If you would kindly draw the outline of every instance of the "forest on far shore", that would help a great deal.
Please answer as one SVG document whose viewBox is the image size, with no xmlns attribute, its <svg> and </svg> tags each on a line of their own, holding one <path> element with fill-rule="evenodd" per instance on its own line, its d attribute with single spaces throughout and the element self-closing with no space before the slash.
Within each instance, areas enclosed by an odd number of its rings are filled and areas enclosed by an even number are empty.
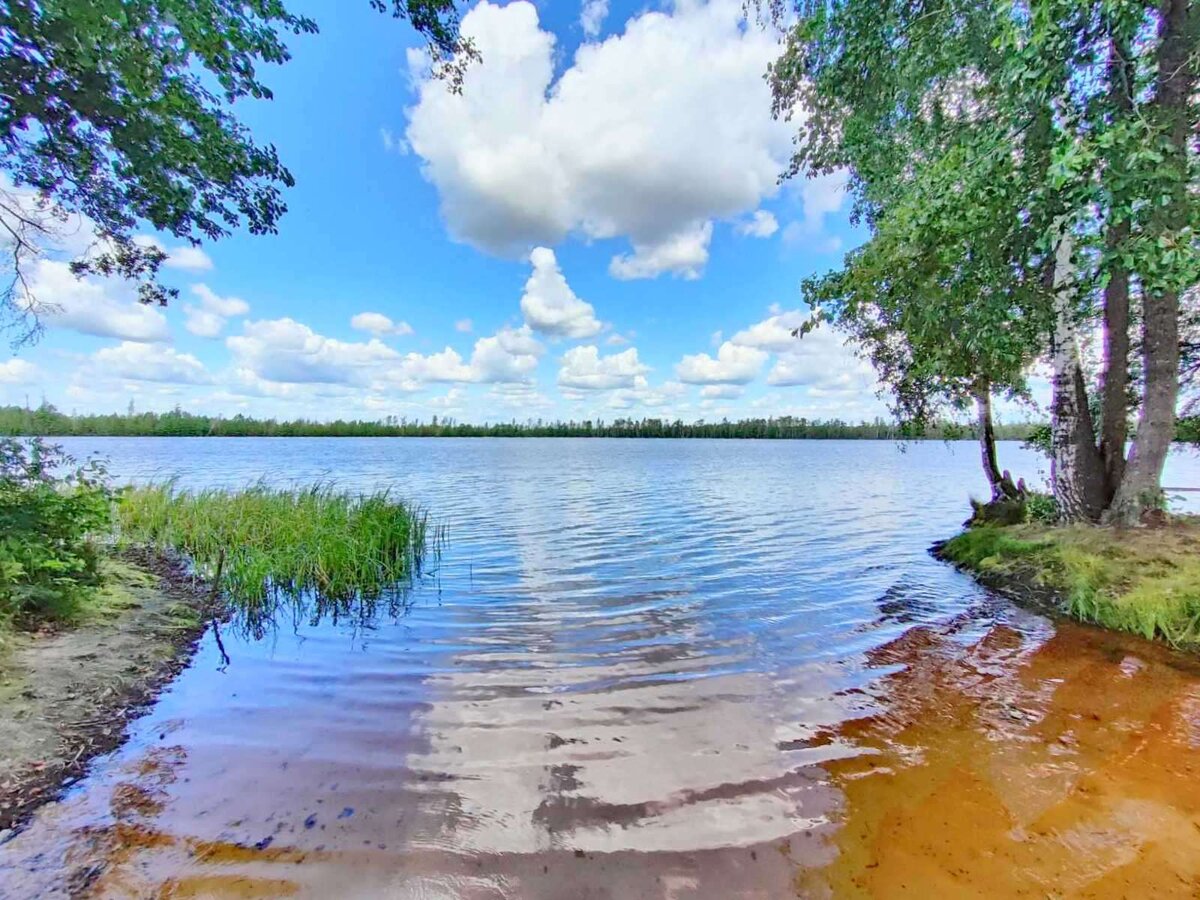
<svg viewBox="0 0 1200 900">
<path fill-rule="evenodd" d="M 176 408 L 165 413 L 128 411 L 124 413 L 80 415 L 65 414 L 48 403 L 35 408 L 0 406 L 0 436 L 194 436 L 349 437 L 618 437 L 647 438 L 853 439 L 899 440 L 915 438 L 942 439 L 976 439 L 974 426 L 944 421 L 929 424 L 919 431 L 882 419 L 864 423 L 785 416 L 754 419 L 686 422 L 653 418 L 569 421 L 548 421 L 541 419 L 473 424 L 433 416 L 428 422 L 389 416 L 380 421 L 342 420 L 327 421 L 259 419 L 238 415 L 230 417 L 198 415 Z M 1026 440 L 1039 429 L 1038 423 L 996 424 L 997 440 Z"/>
</svg>

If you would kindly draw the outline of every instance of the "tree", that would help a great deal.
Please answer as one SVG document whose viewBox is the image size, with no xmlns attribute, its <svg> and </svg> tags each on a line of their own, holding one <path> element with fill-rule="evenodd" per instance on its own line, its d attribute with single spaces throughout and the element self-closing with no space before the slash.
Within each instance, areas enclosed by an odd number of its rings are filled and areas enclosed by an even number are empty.
<svg viewBox="0 0 1200 900">
<path fill-rule="evenodd" d="M 271 92 L 258 74 L 261 64 L 282 64 L 291 57 L 283 37 L 316 32 L 314 20 L 288 12 L 281 0 L 209 0 L 12 0 L 0 6 L 0 131 L 1 167 L 16 187 L 36 190 L 45 212 L 83 217 L 96 229 L 95 245 L 72 261 L 75 274 L 117 275 L 137 281 L 142 302 L 164 304 L 174 294 L 156 278 L 165 256 L 160 248 L 133 240 L 139 222 L 193 243 L 221 238 L 240 226 L 255 234 L 272 233 L 286 208 L 282 192 L 294 182 L 272 145 L 258 145 L 230 109 L 241 98 L 271 99 Z M 407 20 L 427 41 L 437 67 L 455 89 L 461 82 L 462 68 L 477 56 L 472 44 L 460 37 L 454 0 L 371 0 L 372 8 Z M 27 294 L 23 271 L 40 218 L 1 194 L 0 231 L 11 249 L 6 313 L 17 317 L 37 307 L 16 308 L 13 301 Z"/>
<path fill-rule="evenodd" d="M 870 359 L 892 398 L 893 413 L 918 432 L 951 409 L 975 404 L 983 470 L 991 488 L 992 501 L 1017 498 L 1017 487 L 998 464 L 992 408 L 993 393 L 1027 396 L 1026 372 L 1037 336 L 1044 327 L 1040 297 L 1029 291 L 1030 279 L 1008 265 L 1003 224 L 994 218 L 994 204 L 940 209 L 950 197 L 938 186 L 946 168 L 955 169 L 957 153 L 946 153 L 941 164 L 924 168 L 876 221 L 874 237 L 847 257 L 843 270 L 804 283 L 804 295 L 817 314 L 848 333 Z M 973 173 L 984 178 L 992 191 L 1010 191 L 1015 183 L 1009 154 L 993 154 L 994 168 Z M 963 184 L 963 192 L 972 196 L 981 189 Z"/>
<path fill-rule="evenodd" d="M 1048 358 L 1053 362 L 1052 446 L 1055 493 L 1065 519 L 1132 521 L 1155 496 L 1174 426 L 1179 370 L 1179 294 L 1200 277 L 1196 137 L 1200 108 L 1195 88 L 1200 21 L 1195 1 L 1167 0 L 1157 7 L 1130 0 L 1006 0 L 993 4 L 938 0 L 924 3 L 802 0 L 785 52 L 770 73 L 779 114 L 804 109 L 791 174 L 849 169 L 856 215 L 872 226 L 876 254 L 898 268 L 888 276 L 908 293 L 888 302 L 941 309 L 945 292 L 972 288 L 987 314 L 945 320 L 941 339 L 964 343 L 973 351 L 957 360 L 984 379 L 996 360 L 977 349 L 1019 338 L 1024 359 Z M 905 314 L 898 337 L 916 360 L 937 349 L 937 317 Z M 1106 356 L 1099 373 L 1086 372 L 1078 334 L 1094 326 L 1103 330 Z M 1140 388 L 1137 438 L 1128 462 L 1123 455 L 1131 385 Z M 1140 324 L 1143 380 L 1135 386 L 1130 377 L 1130 323 Z M 1091 391 L 1101 393 L 1100 422 L 1092 419 Z M 989 183 L 989 172 L 1010 180 L 1000 187 Z M 981 219 L 970 233 L 956 220 Z M 1142 303 L 1130 304 L 1133 287 Z"/>
</svg>

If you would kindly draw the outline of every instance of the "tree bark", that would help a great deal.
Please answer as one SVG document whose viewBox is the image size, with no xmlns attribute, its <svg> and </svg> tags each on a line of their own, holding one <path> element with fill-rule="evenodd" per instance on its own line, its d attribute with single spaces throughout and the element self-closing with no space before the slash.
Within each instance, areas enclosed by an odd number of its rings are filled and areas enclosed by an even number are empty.
<svg viewBox="0 0 1200 900">
<path fill-rule="evenodd" d="M 982 465 L 990 486 L 992 501 L 1016 498 L 1019 493 L 1010 476 L 999 468 L 992 409 L 990 384 L 983 382 L 976 386 L 974 393 L 977 405 L 978 427 Z"/>
<path fill-rule="evenodd" d="M 1135 441 L 1125 473 L 1107 518 L 1117 523 L 1134 524 L 1146 508 L 1159 503 L 1161 496 L 1161 474 L 1174 435 L 1179 386 L 1179 292 L 1174 288 L 1144 291 L 1142 332 L 1145 387 Z M 1176 168 L 1179 175 L 1173 197 L 1157 218 L 1153 226 L 1159 237 L 1171 239 L 1186 221 L 1186 179 L 1189 130 L 1187 108 L 1196 79 L 1189 60 L 1194 47 L 1197 14 L 1189 0 L 1163 0 L 1160 7 L 1157 90 L 1154 102 L 1155 112 L 1164 123 L 1172 154 L 1163 165 Z"/>
<path fill-rule="evenodd" d="M 1051 343 L 1053 371 L 1051 421 L 1051 480 L 1060 518 L 1065 522 L 1098 521 L 1104 506 L 1104 478 L 1101 458 L 1095 442 L 1094 429 L 1088 406 L 1076 335 L 1076 326 L 1070 291 L 1065 288 L 1071 277 L 1072 237 L 1064 225 L 1049 277 L 1052 282 L 1054 321 Z"/>
<path fill-rule="evenodd" d="M 1100 451 L 1105 475 L 1105 506 L 1109 505 L 1114 498 L 1124 475 L 1128 434 L 1128 403 L 1130 342 L 1129 273 L 1125 266 L 1112 262 L 1104 295 L 1104 344 L 1105 356 L 1102 382 Z M 1109 93 L 1114 118 L 1123 118 L 1133 111 L 1134 62 L 1126 40 L 1114 33 L 1111 42 L 1111 52 L 1108 69 Z M 1130 220 L 1123 214 L 1112 218 L 1106 234 L 1106 247 L 1112 258 L 1130 236 Z M 1119 172 L 1120 160 L 1110 160 L 1105 172 Z M 1120 199 L 1114 195 L 1109 201 L 1115 209 Z"/>
</svg>

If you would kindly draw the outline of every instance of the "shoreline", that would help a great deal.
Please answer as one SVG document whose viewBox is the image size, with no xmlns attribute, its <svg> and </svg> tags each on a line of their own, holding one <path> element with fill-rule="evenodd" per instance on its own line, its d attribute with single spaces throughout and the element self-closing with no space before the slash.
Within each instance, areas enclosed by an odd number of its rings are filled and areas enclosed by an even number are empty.
<svg viewBox="0 0 1200 900">
<path fill-rule="evenodd" d="M 214 615 L 220 611 L 209 586 L 191 575 L 184 560 L 143 549 L 128 549 L 111 558 L 110 583 L 121 599 L 112 615 L 51 631 L 15 634 L 0 661 L 0 843 L 21 830 L 40 806 L 57 798 L 84 775 L 94 758 L 117 748 L 127 739 L 129 725 L 146 712 L 165 688 L 191 660 Z"/>
<path fill-rule="evenodd" d="M 1053 617 L 1059 617 L 1076 622 L 1082 621 L 1072 616 L 1062 592 L 1039 583 L 1031 571 L 1013 572 L 1002 574 L 977 568 L 954 558 L 945 550 L 956 536 L 933 542 L 927 552 L 935 559 L 972 578 L 976 583 L 1024 608 Z"/>
<path fill-rule="evenodd" d="M 976 526 L 931 546 L 928 551 L 935 558 L 971 576 L 978 583 L 1027 608 L 1108 630 L 1134 634 L 1194 655 L 1200 652 L 1200 518 L 1177 518 L 1155 528 L 1119 528 L 1085 525 L 1063 526 L 1033 524 Z"/>
</svg>

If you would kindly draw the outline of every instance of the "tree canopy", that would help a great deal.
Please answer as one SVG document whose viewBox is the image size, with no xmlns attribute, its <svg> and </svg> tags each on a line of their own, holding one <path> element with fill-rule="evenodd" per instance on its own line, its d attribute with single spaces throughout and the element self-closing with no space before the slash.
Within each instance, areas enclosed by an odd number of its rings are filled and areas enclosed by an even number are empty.
<svg viewBox="0 0 1200 900">
<path fill-rule="evenodd" d="M 77 274 L 117 275 L 138 281 L 141 300 L 164 304 L 173 293 L 155 277 L 165 256 L 160 248 L 133 240 L 140 223 L 193 243 L 222 238 L 241 226 L 256 234 L 273 232 L 287 207 L 283 193 L 294 181 L 274 146 L 259 144 L 233 113 L 232 104 L 243 98 L 269 99 L 273 96 L 260 71 L 264 65 L 285 63 L 291 57 L 285 39 L 318 31 L 314 20 L 289 12 L 281 0 L 13 0 L 0 6 L 0 167 L 13 186 L 33 189 L 41 200 L 35 209 L 8 190 L 0 200 L 0 224 L 10 250 L 8 303 L 25 302 L 24 312 L 37 313 L 21 282 L 22 266 L 32 255 L 29 241 L 52 236 L 54 215 L 83 216 L 96 230 L 95 246 L 72 263 Z M 475 50 L 461 35 L 454 0 L 369 0 L 373 9 L 408 21 L 426 40 L 434 61 L 455 89 Z"/>
<path fill-rule="evenodd" d="M 848 170 L 856 217 L 870 226 L 873 235 L 838 271 L 805 286 L 818 315 L 860 338 L 904 414 L 927 415 L 941 403 L 961 403 L 978 385 L 1018 392 L 1033 360 L 1053 364 L 1054 481 L 1061 508 L 1068 518 L 1133 517 L 1156 494 L 1178 400 L 1180 296 L 1200 278 L 1200 199 L 1196 139 L 1200 110 L 1196 82 L 1200 19 L 1195 1 L 1167 0 L 1158 5 L 1130 0 L 1006 0 L 983 4 L 954 0 L 911 3 L 894 0 L 801 0 L 784 53 L 770 71 L 777 115 L 802 110 L 791 174 Z M 1092 367 L 1081 338 L 1097 330 L 1103 338 L 1103 358 Z M 1125 439 L 1131 403 L 1141 411 L 1134 450 L 1126 460 Z M 1135 342 L 1142 359 L 1131 365 Z"/>
</svg>

